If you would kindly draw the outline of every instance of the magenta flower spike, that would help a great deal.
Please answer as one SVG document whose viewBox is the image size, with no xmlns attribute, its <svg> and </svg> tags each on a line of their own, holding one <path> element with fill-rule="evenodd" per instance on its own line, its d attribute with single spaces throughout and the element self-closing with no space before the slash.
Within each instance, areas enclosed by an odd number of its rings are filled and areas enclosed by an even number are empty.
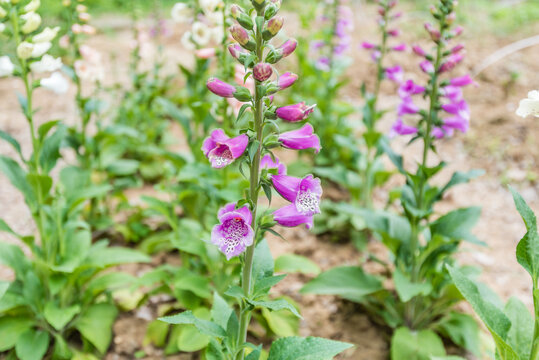
<svg viewBox="0 0 539 360">
<path fill-rule="evenodd" d="M 302 150 L 312 148 L 318 153 L 321 149 L 319 137 L 315 133 L 314 135 L 314 130 L 311 124 L 306 124 L 301 128 L 296 130 L 290 131 L 280 134 L 279 139 L 283 146 L 290 149 L 297 150 Z"/>
<path fill-rule="evenodd" d="M 404 73 L 402 68 L 398 65 L 397 66 L 391 67 L 386 69 L 386 77 L 390 80 L 395 82 L 399 84 L 403 82 Z"/>
<path fill-rule="evenodd" d="M 224 254 L 228 260 L 243 253 L 247 247 L 253 245 L 254 235 L 254 231 L 251 226 L 252 222 L 252 215 L 248 206 L 244 206 L 236 210 L 236 203 L 230 203 L 219 210 L 218 217 L 220 224 L 214 226 L 211 235 L 211 242 L 218 247 L 220 251 Z"/>
<path fill-rule="evenodd" d="M 283 90 L 291 86 L 297 81 L 298 77 L 299 76 L 295 74 L 290 72 L 287 72 L 283 74 L 278 78 L 278 84 L 279 90 Z"/>
<path fill-rule="evenodd" d="M 205 156 L 210 160 L 212 167 L 217 168 L 223 168 L 230 164 L 235 160 L 243 155 L 248 144 L 249 140 L 248 136 L 244 134 L 238 136 L 234 138 L 231 138 L 226 135 L 222 129 L 214 129 L 211 134 L 210 137 L 206 138 L 203 143 L 202 150 Z"/>
<path fill-rule="evenodd" d="M 390 137 L 393 137 L 397 135 L 409 135 L 416 134 L 419 130 L 415 127 L 404 124 L 403 120 L 399 117 L 396 122 L 393 125 L 390 133 Z"/>
<path fill-rule="evenodd" d="M 399 88 L 398 93 L 400 97 L 404 99 L 410 97 L 411 95 L 415 95 L 423 93 L 425 91 L 425 87 L 421 86 L 417 84 L 412 80 L 408 80 L 402 84 Z"/>
<path fill-rule="evenodd" d="M 308 106 L 303 102 L 294 105 L 290 105 L 278 108 L 277 107 L 276 114 L 280 119 L 290 122 L 298 122 L 304 120 L 313 112 L 316 105 Z"/>
<path fill-rule="evenodd" d="M 470 110 L 468 105 L 466 101 L 464 100 L 460 100 L 459 102 L 446 104 L 442 105 L 442 109 L 448 113 L 451 114 L 456 115 L 467 120 L 471 119 L 470 118 Z"/>
<path fill-rule="evenodd" d="M 261 82 L 265 81 L 269 79 L 273 73 L 273 69 L 271 65 L 267 63 L 259 63 L 254 66 L 253 71 L 253 76 L 256 80 Z"/>
<path fill-rule="evenodd" d="M 216 78 L 210 78 L 207 82 L 207 88 L 212 92 L 217 95 L 221 97 L 228 98 L 232 98 L 236 92 L 236 87 Z"/>
<path fill-rule="evenodd" d="M 458 87 L 462 87 L 470 85 L 475 83 L 471 76 L 469 75 L 464 75 L 466 76 L 458 77 L 454 78 L 450 80 L 450 84 L 453 86 Z"/>
<path fill-rule="evenodd" d="M 266 154 L 261 160 L 260 167 L 261 165 L 261 169 L 266 169 L 270 170 L 273 169 L 277 169 L 278 175 L 286 175 L 287 172 L 287 168 L 285 164 L 280 162 L 280 161 L 276 156 L 274 162 L 271 156 L 272 155 Z"/>
<path fill-rule="evenodd" d="M 320 201 L 322 193 L 322 188 L 320 184 L 320 179 L 314 177 L 309 175 L 302 179 L 285 175 L 277 175 L 272 177 L 272 182 L 274 187 L 281 196 L 292 203 L 292 204 L 279 209 L 274 212 L 274 220 L 282 226 L 293 227 L 303 224 L 309 229 L 313 227 L 313 215 L 320 213 Z"/>
</svg>

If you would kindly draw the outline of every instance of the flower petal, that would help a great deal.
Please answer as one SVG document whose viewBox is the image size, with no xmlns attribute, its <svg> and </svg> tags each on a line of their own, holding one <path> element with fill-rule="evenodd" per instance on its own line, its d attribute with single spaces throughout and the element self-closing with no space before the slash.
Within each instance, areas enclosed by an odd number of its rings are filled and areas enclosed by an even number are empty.
<svg viewBox="0 0 539 360">
<path fill-rule="evenodd" d="M 302 179 L 290 176 L 284 175 L 276 175 L 272 177 L 272 182 L 277 192 L 286 199 L 291 202 L 295 202 L 299 189 Z"/>
<path fill-rule="evenodd" d="M 295 205 L 291 204 L 274 211 L 274 219 L 279 225 L 287 227 L 294 227 L 302 224 L 306 225 L 307 229 L 311 229 L 313 226 L 313 216 L 305 215 L 298 212 Z"/>
</svg>

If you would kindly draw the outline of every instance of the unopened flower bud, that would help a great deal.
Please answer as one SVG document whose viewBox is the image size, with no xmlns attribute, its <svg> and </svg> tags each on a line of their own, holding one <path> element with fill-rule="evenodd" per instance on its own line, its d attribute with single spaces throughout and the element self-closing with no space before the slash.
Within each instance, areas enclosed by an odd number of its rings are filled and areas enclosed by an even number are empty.
<svg viewBox="0 0 539 360">
<path fill-rule="evenodd" d="M 81 34 L 82 32 L 82 26 L 79 24 L 76 23 L 72 25 L 71 29 L 74 34 Z"/>
<path fill-rule="evenodd" d="M 281 1 L 279 0 L 272 0 L 272 2 L 266 7 L 265 12 L 265 19 L 268 20 L 275 16 L 279 10 L 281 6 Z"/>
<path fill-rule="evenodd" d="M 308 106 L 303 102 L 298 104 L 281 107 L 276 110 L 276 116 L 285 121 L 292 122 L 298 122 L 304 120 L 313 112 L 316 105 Z"/>
<path fill-rule="evenodd" d="M 228 49 L 230 53 L 234 58 L 239 59 L 240 59 L 241 56 L 246 54 L 241 46 L 237 44 L 232 44 L 228 46 Z"/>
<path fill-rule="evenodd" d="M 31 12 L 35 12 L 40 6 L 40 0 L 33 0 L 25 6 L 23 10 L 27 13 Z"/>
<path fill-rule="evenodd" d="M 398 1 L 396 0 L 390 0 L 388 4 L 389 9 L 390 8 L 394 8 L 398 3 Z"/>
<path fill-rule="evenodd" d="M 406 51 L 407 47 L 405 43 L 403 43 L 392 47 L 393 52 L 394 51 L 401 52 Z"/>
<path fill-rule="evenodd" d="M 450 25 L 453 24 L 456 19 L 456 16 L 455 12 L 453 12 L 449 14 L 446 18 L 446 23 Z"/>
<path fill-rule="evenodd" d="M 288 56 L 294 52 L 298 44 L 297 40 L 292 38 L 291 38 L 281 45 L 280 48 L 282 51 L 283 58 Z"/>
<path fill-rule="evenodd" d="M 417 45 L 414 45 L 412 48 L 413 52 L 417 55 L 423 57 L 425 57 L 427 55 L 424 49 Z"/>
<path fill-rule="evenodd" d="M 217 95 L 221 97 L 227 98 L 231 98 L 234 97 L 234 93 L 236 92 L 236 87 L 227 83 L 224 82 L 216 78 L 210 78 L 207 82 L 207 88 L 212 92 Z"/>
<path fill-rule="evenodd" d="M 25 22 L 21 29 L 24 34 L 27 34 L 32 32 L 36 30 L 41 24 L 41 19 L 40 15 L 34 12 L 30 12 L 21 16 L 21 19 L 25 20 Z"/>
<path fill-rule="evenodd" d="M 232 36 L 240 45 L 244 46 L 248 44 L 250 40 L 250 38 L 248 32 L 242 27 L 236 24 L 229 29 Z"/>
<path fill-rule="evenodd" d="M 454 54 L 456 54 L 463 50 L 466 47 L 462 44 L 457 44 L 456 46 L 451 49 L 451 53 Z"/>
<path fill-rule="evenodd" d="M 63 0 L 62 3 L 63 6 L 65 7 L 70 6 L 71 2 L 70 0 Z"/>
<path fill-rule="evenodd" d="M 90 21 L 91 17 L 92 16 L 88 13 L 84 12 L 83 13 L 79 13 L 79 15 L 78 16 L 81 21 L 86 22 Z"/>
<path fill-rule="evenodd" d="M 426 60 L 420 63 L 420 67 L 422 71 L 428 74 L 434 73 L 434 65 L 429 61 Z"/>
<path fill-rule="evenodd" d="M 86 6 L 82 4 L 77 4 L 76 9 L 76 11 L 80 13 L 87 12 L 88 9 L 87 6 Z"/>
<path fill-rule="evenodd" d="M 281 29 L 285 20 L 281 17 L 275 17 L 268 21 L 267 27 L 263 32 L 263 39 L 267 41 L 274 37 Z"/>
<path fill-rule="evenodd" d="M 40 33 L 36 35 L 32 38 L 34 43 L 49 42 L 53 40 L 57 35 L 60 30 L 60 27 L 56 26 L 58 27 L 53 28 L 47 27 Z"/>
<path fill-rule="evenodd" d="M 297 81 L 298 77 L 299 76 L 295 74 L 290 72 L 286 72 L 280 76 L 278 80 L 278 84 L 279 90 L 283 90 L 291 86 Z"/>
<path fill-rule="evenodd" d="M 20 59 L 25 60 L 31 57 L 34 49 L 34 44 L 32 44 L 28 42 L 21 42 L 17 48 L 17 55 Z"/>
<path fill-rule="evenodd" d="M 453 32 L 453 36 L 460 36 L 462 34 L 463 30 L 464 30 L 462 26 L 458 26 L 454 28 Z"/>
<path fill-rule="evenodd" d="M 256 65 L 255 65 L 253 69 L 253 76 L 257 81 L 261 82 L 265 81 L 269 79 L 273 73 L 273 70 L 271 65 L 267 63 L 260 63 Z"/>
<path fill-rule="evenodd" d="M 400 35 L 400 30 L 398 29 L 392 29 L 388 31 L 388 35 L 394 37 L 396 37 Z"/>
<path fill-rule="evenodd" d="M 233 18 L 236 19 L 240 16 L 241 13 L 244 13 L 243 9 L 238 5 L 237 4 L 233 4 L 230 8 L 230 13 Z"/>
<path fill-rule="evenodd" d="M 425 23 L 425 28 L 430 35 L 432 40 L 436 42 L 440 40 L 441 36 L 440 31 L 436 29 L 429 23 Z"/>
</svg>

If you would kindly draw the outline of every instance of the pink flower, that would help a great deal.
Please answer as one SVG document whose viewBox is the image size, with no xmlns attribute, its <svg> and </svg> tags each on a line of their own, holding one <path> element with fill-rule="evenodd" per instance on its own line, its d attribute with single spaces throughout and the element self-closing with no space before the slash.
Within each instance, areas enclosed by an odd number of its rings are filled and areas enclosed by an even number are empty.
<svg viewBox="0 0 539 360">
<path fill-rule="evenodd" d="M 230 164 L 236 159 L 243 155 L 249 142 L 249 139 L 247 135 L 243 134 L 233 138 L 227 136 L 222 129 L 215 129 L 208 138 L 205 139 L 202 146 L 202 150 L 204 154 L 210 161 L 213 168 L 223 168 Z"/>
<path fill-rule="evenodd" d="M 278 78 L 278 82 L 279 90 L 283 90 L 291 86 L 297 81 L 298 77 L 299 76 L 295 74 L 290 72 L 287 72 L 283 74 Z"/>
<path fill-rule="evenodd" d="M 413 52 L 417 55 L 423 57 L 425 57 L 427 55 L 423 48 L 417 45 L 414 45 L 412 48 Z"/>
<path fill-rule="evenodd" d="M 298 122 L 304 120 L 313 112 L 316 105 L 306 106 L 304 102 L 296 104 L 282 107 L 276 109 L 276 115 L 283 120 L 290 122 Z"/>
<path fill-rule="evenodd" d="M 407 51 L 406 50 L 407 48 L 406 44 L 403 43 L 392 47 L 393 50 L 399 52 Z"/>
<path fill-rule="evenodd" d="M 393 137 L 397 135 L 409 135 L 416 134 L 419 130 L 415 127 L 404 124 L 402 118 L 399 117 L 395 123 L 393 125 L 390 133 L 390 137 Z"/>
<path fill-rule="evenodd" d="M 466 47 L 462 44 L 458 44 L 450 50 L 454 54 L 458 53 L 464 49 Z"/>
<path fill-rule="evenodd" d="M 239 59 L 240 55 L 245 54 L 247 54 L 240 45 L 236 44 L 232 44 L 228 46 L 228 49 L 230 53 L 234 58 Z"/>
<path fill-rule="evenodd" d="M 413 80 L 408 80 L 402 84 L 399 88 L 398 92 L 400 97 L 404 99 L 410 97 L 411 95 L 415 95 L 423 93 L 425 91 L 425 87 L 415 84 Z"/>
<path fill-rule="evenodd" d="M 216 55 L 216 51 L 215 48 L 202 48 L 204 49 L 199 49 L 195 51 L 195 56 L 199 58 L 200 59 L 208 59 L 213 57 Z"/>
<path fill-rule="evenodd" d="M 386 77 L 390 80 L 395 82 L 399 84 L 403 82 L 403 78 L 404 74 L 402 68 L 399 65 L 386 69 Z"/>
<path fill-rule="evenodd" d="M 265 81 L 269 79 L 273 73 L 273 69 L 271 65 L 267 63 L 259 63 L 254 66 L 253 71 L 253 76 L 257 81 L 261 82 Z"/>
<path fill-rule="evenodd" d="M 279 48 L 282 52 L 282 56 L 285 57 L 286 57 L 293 53 L 297 47 L 298 43 L 297 40 L 296 40 L 292 38 L 288 40 L 279 47 Z"/>
<path fill-rule="evenodd" d="M 376 45 L 369 42 L 363 42 L 361 45 L 361 47 L 368 50 L 376 48 Z"/>
<path fill-rule="evenodd" d="M 302 179 L 285 175 L 274 175 L 272 179 L 273 186 L 281 196 L 292 203 L 275 211 L 273 214 L 276 222 L 283 226 L 290 227 L 295 227 L 304 223 L 309 230 L 313 225 L 313 215 L 320 213 L 320 205 L 322 190 L 319 179 L 309 175 Z"/>
<path fill-rule="evenodd" d="M 461 100 L 463 96 L 461 88 L 456 86 L 450 85 L 441 89 L 441 92 L 443 96 L 447 98 L 452 102 L 457 102 Z"/>
<path fill-rule="evenodd" d="M 441 73 L 446 72 L 453 70 L 456 66 L 458 64 L 465 58 L 462 54 L 452 54 L 447 58 L 446 62 L 445 62 L 441 65 L 439 70 Z"/>
<path fill-rule="evenodd" d="M 273 169 L 277 169 L 278 176 L 279 175 L 286 175 L 287 171 L 286 165 L 280 162 L 278 158 L 276 156 L 274 162 L 271 156 L 272 155 L 266 154 L 261 160 L 261 161 L 260 165 L 261 169 L 266 169 L 270 170 Z"/>
<path fill-rule="evenodd" d="M 475 83 L 473 79 L 472 79 L 470 75 L 464 75 L 466 76 L 458 77 L 454 78 L 450 80 L 450 83 L 452 86 L 461 87 L 467 86 Z"/>
<path fill-rule="evenodd" d="M 306 123 L 302 128 L 295 130 L 282 133 L 279 137 L 279 140 L 285 148 L 296 150 L 302 150 L 312 148 L 314 148 L 317 153 L 320 151 L 320 140 L 318 136 L 314 132 L 312 125 Z"/>
<path fill-rule="evenodd" d="M 433 73 L 435 72 L 434 66 L 430 61 L 426 60 L 420 63 L 420 67 L 422 71 L 428 74 Z"/>
<path fill-rule="evenodd" d="M 398 116 L 401 116 L 407 114 L 411 115 L 416 114 L 419 112 L 419 108 L 414 104 L 412 98 L 410 97 L 405 97 L 407 98 L 403 98 L 401 103 L 399 104 L 398 109 Z"/>
<path fill-rule="evenodd" d="M 254 231 L 251 226 L 252 222 L 252 215 L 247 205 L 236 210 L 236 203 L 230 203 L 220 209 L 218 213 L 219 225 L 214 226 L 211 235 L 211 241 L 214 245 L 218 246 L 220 251 L 224 254 L 228 260 L 243 253 L 247 247 L 252 245 L 254 240 Z"/>
<path fill-rule="evenodd" d="M 207 83 L 207 88 L 212 92 L 217 95 L 222 97 L 229 98 L 233 97 L 236 92 L 236 87 L 227 83 L 224 82 L 216 78 L 210 78 Z"/>
<path fill-rule="evenodd" d="M 398 29 L 392 29 L 388 31 L 388 35 L 394 37 L 396 37 L 400 35 L 400 30 Z"/>
</svg>

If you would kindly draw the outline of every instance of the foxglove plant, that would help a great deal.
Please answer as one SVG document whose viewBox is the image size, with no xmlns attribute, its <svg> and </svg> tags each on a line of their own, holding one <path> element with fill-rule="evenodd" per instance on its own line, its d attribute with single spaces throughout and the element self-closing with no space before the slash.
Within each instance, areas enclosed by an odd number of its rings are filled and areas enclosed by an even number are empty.
<svg viewBox="0 0 539 360">
<path fill-rule="evenodd" d="M 478 176 L 481 172 L 455 173 L 447 184 L 441 188 L 432 184 L 432 179 L 445 165 L 444 161 L 432 167 L 428 156 L 435 152 L 437 139 L 451 134 L 454 129 L 466 130 L 469 120 L 469 110 L 463 98 L 461 87 L 473 83 L 471 77 L 444 78 L 455 65 L 455 47 L 450 48 L 450 42 L 463 30 L 453 25 L 456 0 L 439 0 L 432 12 L 437 24 L 425 26 L 432 40 L 433 52 L 421 51 L 428 77 L 426 84 L 419 85 L 409 81 L 401 83 L 399 91 L 402 102 L 398 110 L 399 116 L 392 130 L 395 134 L 412 135 L 414 139 L 423 143 L 422 159 L 414 173 L 404 168 L 403 159 L 386 147 L 386 151 L 398 170 L 406 179 L 406 184 L 399 190 L 402 215 L 397 215 L 387 211 L 359 211 L 368 226 L 390 251 L 390 262 L 380 261 L 386 266 L 388 279 L 381 278 L 366 274 L 361 267 L 339 267 L 322 274 L 304 287 L 303 292 L 337 294 L 360 303 L 378 320 L 396 329 L 392 339 L 391 354 L 393 360 L 408 359 L 413 357 L 426 358 L 446 355 L 440 336 L 447 337 L 456 344 L 477 354 L 479 350 L 478 328 L 472 317 L 455 311 L 454 305 L 462 299 L 452 291 L 455 286 L 444 266 L 448 264 L 457 267 L 454 256 L 463 240 L 482 244 L 470 231 L 481 215 L 477 207 L 458 209 L 445 214 L 434 214 L 434 206 L 450 188 Z M 410 345 L 414 332 L 419 332 L 423 346 L 419 354 Z M 337 276 L 349 279 L 349 287 L 335 287 L 331 279 Z M 424 109 L 414 103 L 413 96 L 422 94 L 426 98 L 428 107 Z M 388 288 L 386 280 L 392 280 L 393 285 Z M 408 122 L 409 118 L 416 119 L 413 123 Z"/>
<path fill-rule="evenodd" d="M 270 41 L 279 31 L 284 20 L 276 16 L 281 4 L 280 0 L 252 0 L 253 9 L 247 12 L 235 5 L 237 24 L 230 28 L 230 33 L 243 49 L 237 59 L 245 68 L 248 75 L 254 77 L 255 85 L 254 94 L 244 87 L 228 85 L 217 79 L 209 79 L 208 88 L 217 95 L 223 97 L 233 97 L 245 103 L 237 118 L 241 118 L 247 108 L 251 109 L 254 116 L 248 127 L 240 130 L 241 135 L 231 139 L 221 130 L 215 130 L 203 145 L 203 151 L 216 168 L 228 166 L 235 160 L 239 162 L 240 170 L 245 166 L 249 168 L 249 186 L 245 198 L 225 206 L 218 213 L 219 224 L 213 228 L 211 240 L 228 259 L 241 255 L 242 263 L 241 287 L 236 286 L 229 289 L 226 294 L 239 299 L 239 312 L 237 316 L 216 293 L 212 322 L 198 319 L 190 311 L 161 319 L 167 323 L 180 324 L 193 324 L 202 332 L 213 338 L 206 353 L 220 359 L 233 359 L 242 360 L 246 358 L 246 350 L 250 348 L 249 359 L 260 359 L 261 349 L 247 342 L 247 333 L 253 310 L 257 307 L 272 310 L 287 309 L 299 316 L 296 309 L 285 300 L 263 301 L 272 287 L 284 277 L 273 275 L 273 261 L 263 236 L 267 232 L 275 233 L 272 228 L 276 223 L 290 227 L 305 224 L 310 228 L 314 214 L 319 213 L 319 204 L 322 191 L 319 180 L 310 175 L 302 179 L 278 174 L 282 170 L 271 149 L 281 146 L 276 119 L 283 108 L 273 104 L 271 95 L 279 91 L 278 81 L 270 80 L 275 71 L 272 65 L 284 57 L 281 50 L 272 46 Z M 270 350 L 269 359 L 275 360 L 299 354 L 305 357 L 312 355 L 331 357 L 349 347 L 350 345 L 317 338 L 302 339 L 291 337 L 276 341 Z M 290 204 L 268 215 L 260 214 L 259 197 L 261 189 L 271 201 L 271 184 Z M 294 107 L 293 115 L 288 115 L 289 111 L 285 110 L 281 118 L 285 121 L 298 121 L 306 119 L 309 110 L 302 105 Z M 290 148 L 299 148 L 292 141 L 285 145 Z M 287 134 L 288 138 L 305 134 Z M 301 112 L 301 119 L 297 119 L 296 111 Z M 309 136 L 313 135 L 309 128 L 305 131 Z M 313 147 L 320 146 L 316 141 L 312 141 Z"/>
</svg>

